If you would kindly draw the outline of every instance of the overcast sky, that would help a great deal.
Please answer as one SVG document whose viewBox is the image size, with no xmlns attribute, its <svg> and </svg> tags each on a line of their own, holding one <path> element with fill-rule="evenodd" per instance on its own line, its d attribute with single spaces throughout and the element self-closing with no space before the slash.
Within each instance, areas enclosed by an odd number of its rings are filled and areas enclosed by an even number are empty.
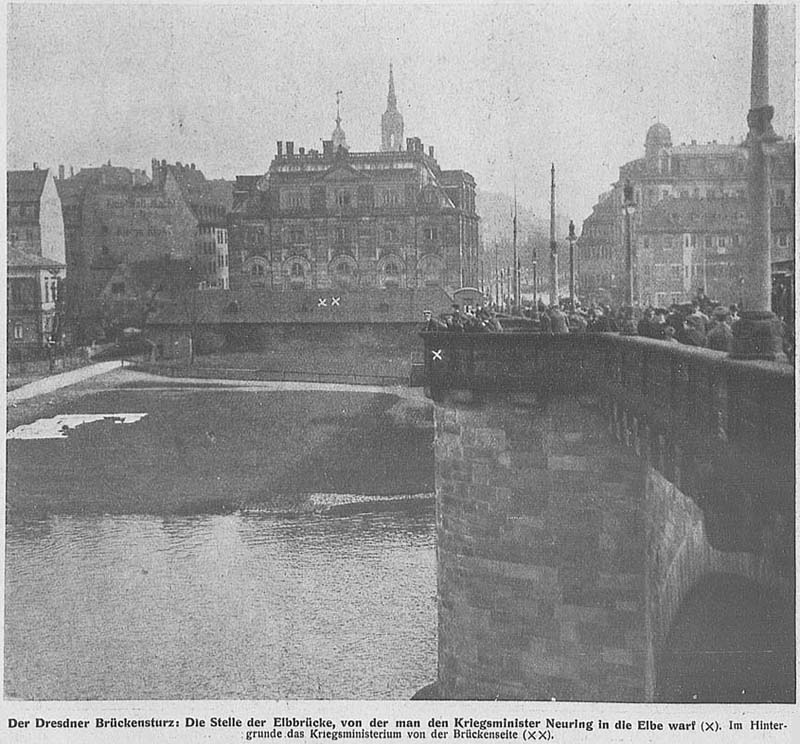
<svg viewBox="0 0 800 744">
<path fill-rule="evenodd" d="M 380 116 L 385 111 L 389 62 L 393 62 L 399 108 L 405 120 L 405 136 L 417 136 L 434 147 L 441 167 L 468 170 L 484 190 L 512 192 L 515 180 L 519 199 L 546 217 L 551 160 L 556 163 L 559 212 L 580 222 L 626 161 L 642 155 L 646 129 L 658 119 L 671 128 L 673 142 L 740 139 L 746 132 L 753 11 L 750 5 L 534 4 L 312 5 L 14 5 L 7 7 L 8 168 L 30 168 L 32 163 L 85 167 L 106 162 L 149 170 L 151 158 L 195 163 L 211 178 L 266 172 L 278 139 L 320 149 L 334 127 L 336 90 L 342 89 L 342 124 L 352 151 L 380 149 Z M 794 132 L 795 8 L 790 4 L 770 8 L 770 77 L 775 129 L 784 136 Z"/>
</svg>

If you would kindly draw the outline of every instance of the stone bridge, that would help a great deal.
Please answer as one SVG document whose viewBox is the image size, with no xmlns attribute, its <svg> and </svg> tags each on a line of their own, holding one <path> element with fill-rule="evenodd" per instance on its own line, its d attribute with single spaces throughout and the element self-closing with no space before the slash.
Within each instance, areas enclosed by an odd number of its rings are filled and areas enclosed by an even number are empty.
<svg viewBox="0 0 800 744">
<path fill-rule="evenodd" d="M 794 370 L 789 364 L 733 360 L 723 353 L 615 334 L 424 334 L 426 393 L 434 400 L 436 477 L 439 652 L 436 696 L 445 699 L 549 699 L 587 701 L 795 701 L 794 593 Z"/>
</svg>

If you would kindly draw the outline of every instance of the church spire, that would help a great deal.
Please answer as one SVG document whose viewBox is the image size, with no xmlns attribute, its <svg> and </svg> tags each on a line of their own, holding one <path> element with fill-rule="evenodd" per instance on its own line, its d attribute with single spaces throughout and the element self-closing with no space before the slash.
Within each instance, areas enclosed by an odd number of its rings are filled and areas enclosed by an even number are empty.
<svg viewBox="0 0 800 744">
<path fill-rule="evenodd" d="M 404 125 L 402 116 L 398 110 L 395 89 L 392 64 L 390 62 L 389 71 L 389 81 L 387 101 L 387 108 L 382 116 L 381 125 L 382 136 L 381 145 L 381 151 L 385 152 L 396 151 L 400 151 L 402 147 Z"/>
<path fill-rule="evenodd" d="M 339 149 L 348 150 L 345 133 L 341 126 L 340 107 L 340 99 L 342 94 L 342 90 L 336 90 L 336 103 L 337 107 L 336 116 L 336 126 L 332 135 L 333 147 L 334 153 L 339 152 Z"/>
<path fill-rule="evenodd" d="M 397 104 L 394 82 L 393 73 L 393 68 L 390 62 L 389 77 L 389 85 L 387 101 L 387 110 L 396 110 Z"/>
</svg>

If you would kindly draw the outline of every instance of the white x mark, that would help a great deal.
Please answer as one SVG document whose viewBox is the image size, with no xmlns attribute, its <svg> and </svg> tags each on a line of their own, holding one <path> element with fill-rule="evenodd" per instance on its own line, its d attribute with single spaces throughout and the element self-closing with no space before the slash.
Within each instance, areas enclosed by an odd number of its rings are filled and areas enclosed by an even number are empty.
<svg viewBox="0 0 800 744">
<path fill-rule="evenodd" d="M 440 350 L 432 350 L 432 357 L 433 361 L 443 361 L 442 352 L 441 348 Z"/>
<path fill-rule="evenodd" d="M 340 297 L 331 297 L 331 306 L 340 306 Z"/>
<path fill-rule="evenodd" d="M 327 300 L 324 298 L 319 298 L 318 301 L 318 307 L 327 307 Z"/>
</svg>

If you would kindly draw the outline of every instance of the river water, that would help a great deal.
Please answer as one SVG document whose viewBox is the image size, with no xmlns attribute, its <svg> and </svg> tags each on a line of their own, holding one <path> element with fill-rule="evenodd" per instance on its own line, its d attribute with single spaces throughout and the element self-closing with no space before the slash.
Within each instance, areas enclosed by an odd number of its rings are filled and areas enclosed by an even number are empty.
<svg viewBox="0 0 800 744">
<path fill-rule="evenodd" d="M 339 516 L 314 515 L 292 518 L 242 514 L 161 518 L 141 516 L 56 517 L 7 527 L 5 594 L 5 695 L 17 699 L 406 699 L 436 677 L 436 589 L 433 510 L 412 510 Z"/>
</svg>

